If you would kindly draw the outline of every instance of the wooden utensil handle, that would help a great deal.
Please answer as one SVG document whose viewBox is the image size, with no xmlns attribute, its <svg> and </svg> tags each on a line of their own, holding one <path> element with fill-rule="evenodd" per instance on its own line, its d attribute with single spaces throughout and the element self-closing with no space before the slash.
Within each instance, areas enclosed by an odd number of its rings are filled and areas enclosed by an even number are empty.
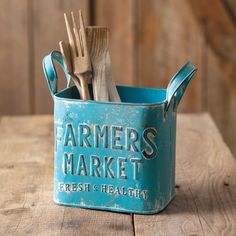
<svg viewBox="0 0 236 236">
<path fill-rule="evenodd" d="M 72 75 L 71 76 L 71 77 L 73 81 L 79 92 L 80 95 L 81 93 L 81 88 L 80 81 L 76 76 Z"/>
<path fill-rule="evenodd" d="M 80 75 L 78 76 L 80 80 L 81 92 L 81 98 L 84 100 L 89 100 L 91 99 L 90 96 L 88 88 L 88 85 L 87 78 L 84 78 L 84 77 Z"/>
</svg>

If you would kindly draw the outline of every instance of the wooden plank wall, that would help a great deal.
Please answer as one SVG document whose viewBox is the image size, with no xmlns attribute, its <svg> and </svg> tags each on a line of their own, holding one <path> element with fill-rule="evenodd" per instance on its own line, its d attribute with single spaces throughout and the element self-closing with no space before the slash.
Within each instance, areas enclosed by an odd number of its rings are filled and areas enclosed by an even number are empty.
<svg viewBox="0 0 236 236">
<path fill-rule="evenodd" d="M 197 34 L 198 26 L 190 14 L 188 5 L 184 1 L 168 0 L 159 1 L 158 5 L 156 0 L 150 0 L 148 5 L 146 0 L 140 0 L 138 6 L 137 12 L 138 12 L 137 18 L 138 22 L 137 26 L 137 55 L 137 73 L 138 85 L 149 87 L 162 87 L 166 88 L 171 77 L 176 71 L 178 69 L 187 62 L 190 61 L 198 67 L 198 73 L 196 77 L 191 83 L 185 95 L 180 107 L 180 111 L 194 112 L 203 110 L 203 105 L 201 99 L 204 92 L 202 89 L 203 83 L 203 65 L 202 50 L 204 41 L 201 34 Z"/>
<path fill-rule="evenodd" d="M 29 105 L 30 96 L 29 95 L 30 91 L 29 74 L 29 54 L 28 14 L 27 0 L 17 1 L 19 0 L 0 0 L 0 27 L 1 31 L 0 36 L 0 84 L 0 115 L 6 114 L 10 115 L 17 114 L 29 114 L 30 110 Z"/>
<path fill-rule="evenodd" d="M 203 54 L 205 62 L 205 76 L 207 95 L 204 102 L 207 105 L 206 110 L 210 112 L 224 137 L 225 140 L 230 147 L 235 157 L 236 155 L 236 147 L 235 143 L 236 137 L 236 78 L 235 80 L 236 74 L 236 2 L 233 0 L 192 0 L 188 2 L 192 13 L 195 19 L 195 21 L 199 23 L 200 29 L 199 33 L 201 33 L 205 38 L 205 48 Z"/>
<path fill-rule="evenodd" d="M 137 1 L 133 0 L 109 1 L 110 0 L 96 0 L 95 3 L 95 23 L 101 25 L 106 25 L 110 28 L 111 34 L 111 42 L 110 47 L 114 76 L 118 84 L 132 85 L 148 87 L 166 87 L 171 77 L 176 71 L 179 68 L 189 60 L 196 65 L 199 69 L 197 77 L 193 82 L 186 94 L 186 98 L 183 101 L 180 108 L 181 111 L 195 112 L 203 109 L 201 97 L 202 96 L 202 57 L 203 39 L 201 35 L 195 35 L 197 25 L 192 18 L 188 21 L 189 13 L 188 6 L 183 4 L 184 8 L 174 0 L 148 0 L 150 1 L 141 0 Z M 187 26 L 181 27 L 187 23 Z"/>
<path fill-rule="evenodd" d="M 34 93 L 34 105 L 33 112 L 37 114 L 46 113 L 52 113 L 53 103 L 46 84 L 45 82 L 41 64 L 42 58 L 46 55 L 53 49 L 59 50 L 58 42 L 61 40 L 65 41 L 67 38 L 66 32 L 64 24 L 64 19 L 63 12 L 70 13 L 71 9 L 77 9 L 81 8 L 84 13 L 85 19 L 87 23 L 89 20 L 89 2 L 85 0 L 66 0 L 68 1 L 56 0 L 51 1 L 45 0 L 39 0 L 41 1 L 34 0 L 32 5 L 33 17 L 32 31 L 33 35 L 33 60 L 34 62 L 32 66 L 34 68 L 32 76 L 35 80 L 33 89 Z M 61 76 L 63 81 L 63 76 Z"/>
<path fill-rule="evenodd" d="M 110 50 L 112 62 L 113 74 L 117 84 L 151 87 L 166 87 L 170 78 L 185 62 L 190 61 L 198 67 L 198 74 L 189 87 L 179 107 L 180 112 L 191 112 L 210 111 L 225 138 L 236 155 L 236 148 L 233 141 L 232 126 L 236 130 L 235 120 L 236 112 L 234 108 L 236 104 L 236 83 L 233 79 L 235 71 L 234 59 L 236 54 L 232 47 L 236 45 L 236 29 L 232 22 L 236 20 L 236 5 L 233 0 L 126 0 L 52 0 L 48 1 L 26 0 L 19 1 L 13 0 L 0 0 L 0 67 L 1 71 L 0 88 L 0 115 L 36 114 L 53 113 L 53 104 L 43 75 L 41 63 L 43 57 L 53 49 L 58 50 L 58 41 L 67 39 L 63 19 L 63 12 L 69 12 L 73 9 L 82 9 L 88 25 L 102 25 L 110 28 Z M 218 36 L 211 38 L 211 34 L 218 32 Z M 229 63 L 222 63 L 226 58 Z M 217 15 L 222 15 L 218 21 Z M 224 24 L 229 25 L 224 30 Z M 226 34 L 228 40 L 224 41 Z M 63 86 L 65 81 L 61 80 Z M 220 33 L 216 30 L 220 28 Z"/>
</svg>

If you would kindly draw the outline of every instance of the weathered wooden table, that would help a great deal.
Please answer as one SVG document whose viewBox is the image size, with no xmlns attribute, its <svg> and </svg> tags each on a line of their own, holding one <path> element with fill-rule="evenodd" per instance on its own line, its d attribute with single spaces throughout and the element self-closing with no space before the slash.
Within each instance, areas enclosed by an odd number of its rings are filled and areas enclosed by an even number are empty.
<svg viewBox="0 0 236 236">
<path fill-rule="evenodd" d="M 53 191 L 53 116 L 2 117 L 0 121 L 0 235 L 95 235 L 219 235 L 236 235 L 236 163 L 229 150 L 219 133 L 211 118 L 207 113 L 198 115 L 179 115 L 178 120 L 177 142 L 176 187 L 177 195 L 168 207 L 161 214 L 147 216 L 143 215 L 122 214 L 116 213 L 58 206 L 54 204 L 52 199 Z"/>
</svg>

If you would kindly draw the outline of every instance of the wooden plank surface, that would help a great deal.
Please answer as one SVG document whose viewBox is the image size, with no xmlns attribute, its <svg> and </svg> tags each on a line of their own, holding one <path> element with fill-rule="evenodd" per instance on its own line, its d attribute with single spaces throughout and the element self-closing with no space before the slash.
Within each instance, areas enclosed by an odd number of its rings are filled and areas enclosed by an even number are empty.
<svg viewBox="0 0 236 236">
<path fill-rule="evenodd" d="M 52 116 L 38 116 L 34 117 L 5 117 L 1 119 L 0 124 L 0 216 L 0 235 L 79 235 L 106 235 L 109 231 L 109 235 L 132 235 L 133 231 L 131 217 L 129 214 L 114 214 L 110 212 L 94 211 L 84 209 L 63 207 L 54 204 L 52 199 L 53 195 L 53 121 Z"/>
<path fill-rule="evenodd" d="M 161 214 L 147 216 L 143 215 L 132 215 L 59 206 L 53 203 L 52 197 L 53 193 L 53 121 L 52 116 L 3 117 L 0 121 L 0 209 L 0 235 L 23 235 L 27 234 L 36 235 L 79 235 L 77 234 L 87 235 L 144 235 L 236 235 L 236 164 L 228 148 L 223 141 L 216 127 L 208 114 L 199 115 L 178 115 L 176 176 L 176 187 L 177 195 L 168 207 Z"/>
<path fill-rule="evenodd" d="M 205 114 L 203 115 L 179 115 L 178 119 L 177 146 L 176 175 L 176 188 L 177 194 L 173 202 L 160 215 L 146 216 L 134 215 L 135 231 L 137 235 L 174 235 L 192 235 L 236 235 L 236 163 L 209 115 Z"/>
<path fill-rule="evenodd" d="M 137 64 L 135 69 L 137 70 L 137 78 L 136 82 L 139 86 L 150 87 L 161 87 L 166 88 L 168 83 L 173 75 L 186 63 L 189 61 L 193 63 L 198 69 L 196 76 L 191 83 L 185 95 L 185 99 L 181 103 L 179 110 L 191 112 L 202 111 L 203 107 L 201 98 L 207 90 L 203 90 L 204 63 L 203 58 L 203 52 L 204 40 L 197 24 L 190 11 L 191 10 L 184 0 L 174 1 L 176 0 L 149 0 L 148 5 L 146 0 L 139 0 L 137 3 L 138 14 L 137 15 L 137 43 L 136 47 L 137 53 Z"/>
<path fill-rule="evenodd" d="M 135 75 L 135 51 L 137 50 L 135 42 L 135 22 L 136 20 L 135 15 L 135 11 L 136 1 L 132 0 L 121 0 L 117 1 L 103 0 L 97 0 L 92 2 L 95 4 L 93 6 L 94 10 L 93 12 L 94 24 L 107 27 L 110 29 L 110 44 L 109 48 L 111 56 L 112 68 L 113 75 L 117 85 L 131 85 L 135 84 L 136 80 Z"/>
<path fill-rule="evenodd" d="M 236 132 L 234 132 L 236 129 L 236 108 L 235 110 L 236 104 L 236 96 L 229 92 L 224 80 L 223 81 L 224 73 L 219 66 L 218 68 L 219 62 L 219 58 L 216 57 L 212 51 L 213 50 L 207 49 L 207 65 L 208 69 L 206 74 L 208 91 L 207 104 L 207 109 L 212 115 L 218 127 L 226 142 L 235 156 L 236 156 L 236 147 L 235 143 L 236 137 Z"/>
<path fill-rule="evenodd" d="M 225 7 L 228 12 L 229 16 L 231 19 L 233 24 L 236 24 L 236 4 L 235 0 L 223 0 L 224 7 Z"/>
<path fill-rule="evenodd" d="M 206 38 L 204 54 L 205 62 L 204 64 L 205 68 L 205 73 L 204 77 L 205 85 L 202 89 L 207 92 L 207 96 L 203 100 L 207 111 L 211 114 L 220 130 L 225 140 L 231 149 L 234 155 L 236 156 L 236 148 L 235 144 L 236 136 L 236 125 L 235 121 L 236 117 L 236 94 L 235 90 L 236 86 L 235 84 L 236 62 L 236 37 L 235 20 L 234 13 L 236 16 L 236 2 L 229 0 L 211 0 L 207 1 L 201 0 L 190 0 L 188 3 L 195 18 L 201 28 L 201 34 Z"/>
<path fill-rule="evenodd" d="M 207 40 L 208 45 L 213 51 L 215 55 L 219 60 L 218 67 L 223 71 L 224 75 L 222 78 L 227 86 L 228 90 L 236 96 L 236 82 L 235 78 L 236 58 L 236 32 L 235 23 L 230 15 L 226 6 L 228 6 L 226 0 L 223 1 L 219 0 L 207 0 L 209 1 L 201 0 L 191 0 L 187 2 L 191 8 L 196 20 L 202 28 L 202 32 Z"/>
<path fill-rule="evenodd" d="M 27 0 L 17 1 L 19 0 L 0 0 L 0 27 L 1 31 L 0 38 L 0 109 L 0 115 L 5 114 L 13 115 L 18 114 L 29 114 L 30 110 L 29 87 L 29 61 L 28 54 L 29 56 L 28 37 L 28 23 Z"/>
<path fill-rule="evenodd" d="M 85 0 L 66 0 L 68 1 L 55 0 L 49 1 L 45 0 L 37 1 L 39 0 L 34 0 L 32 5 L 33 17 L 34 21 L 33 24 L 33 31 L 34 35 L 33 40 L 34 62 L 34 76 L 35 107 L 34 112 L 38 114 L 43 113 L 52 113 L 53 109 L 53 103 L 49 92 L 47 86 L 44 76 L 42 68 L 42 60 L 44 56 L 48 54 L 53 50 L 59 50 L 59 40 L 68 41 L 67 36 L 64 20 L 63 12 L 69 13 L 73 10 L 74 11 L 81 9 L 82 10 L 86 25 L 89 23 L 89 1 Z M 60 80 L 59 82 L 62 87 L 66 85 L 64 77 L 60 72 Z"/>
</svg>

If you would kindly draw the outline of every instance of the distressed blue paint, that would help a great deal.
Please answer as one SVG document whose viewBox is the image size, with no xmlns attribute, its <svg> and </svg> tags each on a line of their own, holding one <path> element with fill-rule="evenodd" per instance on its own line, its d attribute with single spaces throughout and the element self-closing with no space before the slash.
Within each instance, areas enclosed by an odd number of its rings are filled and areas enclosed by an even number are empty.
<svg viewBox="0 0 236 236">
<path fill-rule="evenodd" d="M 44 58 L 43 65 L 49 88 L 54 100 L 55 143 L 54 162 L 54 201 L 59 204 L 72 206 L 124 212 L 130 212 L 144 214 L 152 214 L 163 210 L 175 195 L 175 153 L 176 131 L 176 109 L 189 82 L 192 78 L 196 70 L 194 66 L 188 63 L 176 74 L 170 82 L 167 89 L 140 88 L 117 86 L 122 103 L 89 101 L 80 100 L 76 87 L 69 87 L 70 78 L 67 74 L 68 87 L 62 91 L 57 92 L 57 78 L 52 59 L 55 59 L 64 68 L 63 61 L 59 52 L 54 52 Z M 105 189 L 112 185 L 117 190 L 116 194 L 106 193 Z M 131 196 L 129 189 L 137 189 L 141 191 L 139 195 Z M 99 162 L 103 164 L 102 167 L 95 168 Z M 67 160 L 72 160 L 73 155 L 73 165 Z M 91 191 L 87 191 L 89 185 Z"/>
</svg>

